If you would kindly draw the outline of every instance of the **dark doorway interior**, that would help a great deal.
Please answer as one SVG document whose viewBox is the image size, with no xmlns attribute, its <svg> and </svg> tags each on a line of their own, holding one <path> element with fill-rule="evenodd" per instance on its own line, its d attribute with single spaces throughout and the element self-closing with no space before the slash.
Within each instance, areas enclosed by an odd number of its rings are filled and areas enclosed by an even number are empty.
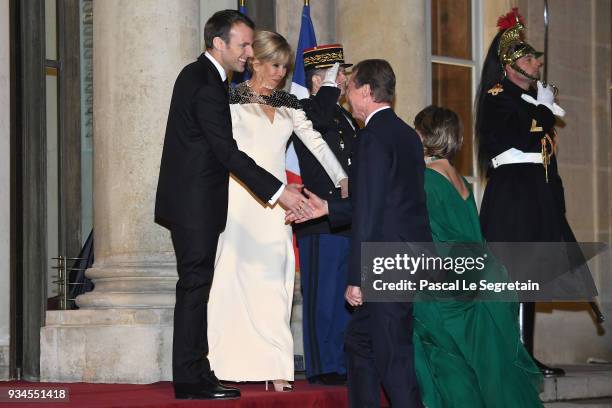
<svg viewBox="0 0 612 408">
<path fill-rule="evenodd" d="M 83 240 L 82 231 L 81 162 L 82 108 L 81 53 L 82 7 L 86 0 L 10 0 L 11 64 L 11 256 L 11 375 L 16 378 L 36 381 L 40 375 L 40 329 L 44 324 L 49 297 L 54 297 L 51 270 L 52 258 L 60 255 L 72 257 L 79 253 Z"/>
</svg>

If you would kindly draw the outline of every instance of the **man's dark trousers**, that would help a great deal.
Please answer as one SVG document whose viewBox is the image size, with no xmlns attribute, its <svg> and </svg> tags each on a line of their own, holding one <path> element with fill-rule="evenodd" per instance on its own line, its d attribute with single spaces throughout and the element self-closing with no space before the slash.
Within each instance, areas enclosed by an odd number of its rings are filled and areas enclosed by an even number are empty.
<svg viewBox="0 0 612 408">
<path fill-rule="evenodd" d="M 412 303 L 389 303 L 367 302 L 355 310 L 348 327 L 345 344 L 348 357 L 348 375 L 349 405 L 354 408 L 380 408 L 380 384 L 382 384 L 386 393 L 396 407 L 422 407 L 414 366 L 414 354 L 412 342 Z"/>
<path fill-rule="evenodd" d="M 219 235 L 206 230 L 198 229 L 189 229 L 181 227 L 172 227 L 171 232 L 172 242 L 175 250 L 179 279 L 176 286 L 176 302 L 174 312 L 173 356 L 173 376 L 174 382 L 185 383 L 195 382 L 210 372 L 210 364 L 206 357 L 208 353 L 207 330 L 207 316 L 206 309 L 213 278 L 215 257 Z"/>
</svg>

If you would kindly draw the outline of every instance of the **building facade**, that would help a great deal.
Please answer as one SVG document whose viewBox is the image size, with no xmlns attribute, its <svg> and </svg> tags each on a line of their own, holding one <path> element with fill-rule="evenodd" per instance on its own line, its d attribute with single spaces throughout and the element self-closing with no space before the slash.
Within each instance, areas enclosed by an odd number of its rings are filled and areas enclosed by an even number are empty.
<svg viewBox="0 0 612 408">
<path fill-rule="evenodd" d="M 176 275 L 172 249 L 167 231 L 153 223 L 153 205 L 166 120 L 173 82 L 181 68 L 202 53 L 203 22 L 216 10 L 238 7 L 235 0 L 183 0 L 170 2 L 154 0 L 21 0 L 0 0 L 0 378 L 21 377 L 53 381 L 150 382 L 169 379 L 172 313 Z M 310 0 L 311 13 L 319 43 L 342 42 L 348 62 L 369 58 L 389 59 L 397 75 L 396 112 L 408 123 L 429 103 L 443 104 L 459 112 L 466 126 L 466 143 L 460 157 L 460 170 L 482 191 L 476 168 L 472 130 L 473 100 L 485 52 L 496 31 L 496 18 L 517 4 L 527 21 L 529 41 L 543 49 L 543 0 L 407 0 Z M 550 3 L 549 78 L 560 88 L 559 103 L 568 113 L 558 128 L 560 172 L 564 181 L 568 219 L 580 241 L 612 242 L 612 187 L 610 113 L 610 0 L 560 0 Z M 610 323 L 598 330 L 585 304 L 540 304 L 536 332 L 536 353 L 544 362 L 582 363 L 591 357 L 612 361 Z M 87 275 L 96 282 L 96 289 L 79 298 L 80 311 L 54 310 L 55 256 L 76 257 L 92 226 L 95 233 L 95 262 Z M 292 46 L 297 44 L 303 0 L 248 0 L 247 6 L 260 27 L 275 30 L 286 36 Z M 612 314 L 612 260 L 604 255 L 592 267 L 600 294 L 599 301 L 606 316 Z M 295 323 L 296 353 L 300 353 L 300 325 Z M 299 303 L 293 313 L 299 321 Z"/>
</svg>

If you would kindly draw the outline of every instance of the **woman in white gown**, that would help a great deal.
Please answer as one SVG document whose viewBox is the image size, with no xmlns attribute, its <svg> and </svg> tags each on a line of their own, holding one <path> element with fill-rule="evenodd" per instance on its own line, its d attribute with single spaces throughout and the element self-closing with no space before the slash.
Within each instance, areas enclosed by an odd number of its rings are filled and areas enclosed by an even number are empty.
<svg viewBox="0 0 612 408">
<path fill-rule="evenodd" d="M 290 391 L 294 375 L 293 342 L 290 326 L 295 270 L 291 225 L 285 225 L 285 212 L 279 205 L 271 206 L 258 200 L 247 188 L 234 178 L 230 178 L 227 223 L 219 239 L 213 283 L 208 304 L 208 336 L 210 349 L 208 358 L 217 377 L 229 381 L 263 381 L 272 380 L 277 391 Z M 277 178 L 286 182 L 285 163 L 286 145 L 293 132 L 298 136 L 321 163 L 337 187 L 347 176 L 332 152 L 301 109 L 297 98 L 281 89 L 292 53 L 287 41 L 280 34 L 264 31 L 257 31 L 253 43 L 254 58 L 249 62 L 253 77 L 229 92 L 233 134 L 239 148 Z"/>
</svg>

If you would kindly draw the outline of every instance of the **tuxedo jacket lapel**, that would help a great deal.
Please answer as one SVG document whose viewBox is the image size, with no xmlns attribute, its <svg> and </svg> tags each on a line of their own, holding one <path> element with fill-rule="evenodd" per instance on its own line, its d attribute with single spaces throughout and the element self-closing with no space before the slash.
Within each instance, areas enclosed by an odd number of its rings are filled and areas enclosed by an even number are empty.
<svg viewBox="0 0 612 408">
<path fill-rule="evenodd" d="M 201 63 L 206 67 L 209 72 L 209 74 L 213 76 L 216 80 L 215 82 L 217 83 L 225 89 L 227 94 L 227 92 L 228 88 L 227 83 L 222 80 L 221 76 L 218 71 L 214 64 L 206 57 L 204 53 L 203 53 L 199 56 L 198 61 Z"/>
</svg>

